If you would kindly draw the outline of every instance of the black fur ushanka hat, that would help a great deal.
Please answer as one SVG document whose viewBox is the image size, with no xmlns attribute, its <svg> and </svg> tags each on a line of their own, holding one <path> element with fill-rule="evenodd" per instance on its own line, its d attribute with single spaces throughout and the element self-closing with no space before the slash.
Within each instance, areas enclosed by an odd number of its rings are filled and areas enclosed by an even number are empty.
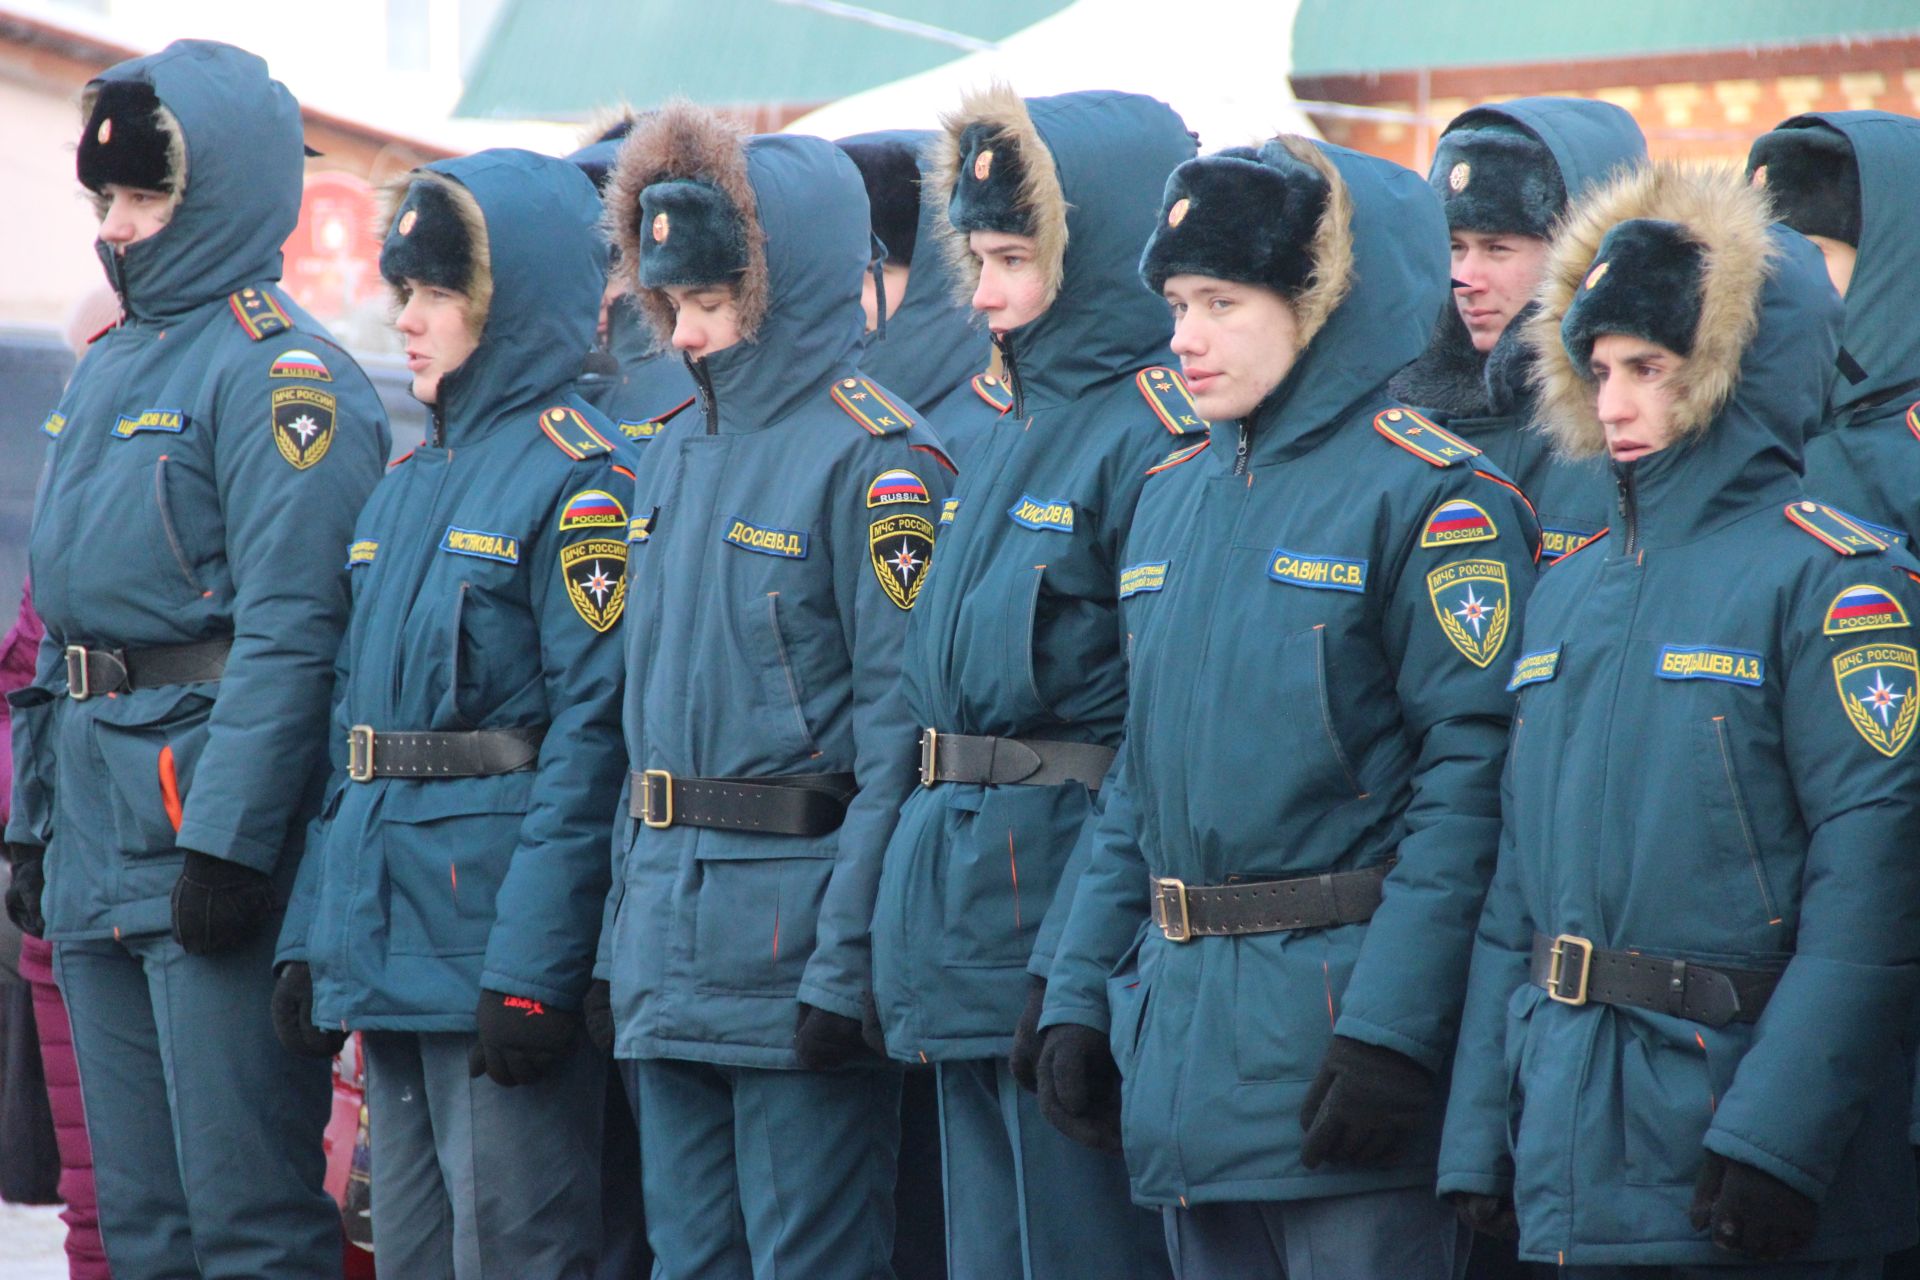
<svg viewBox="0 0 1920 1280">
<path fill-rule="evenodd" d="M 1826 237 L 1857 248 L 1862 234 L 1861 191 L 1858 164 L 1851 142 L 1844 134 L 1821 123 L 1788 121 L 1786 126 L 1763 135 L 1753 143 L 1747 163 L 1748 177 L 1768 195 L 1778 220 L 1803 235 Z"/>
<path fill-rule="evenodd" d="M 1510 233 L 1545 238 L 1567 204 L 1567 192 L 1557 162 L 1544 143 L 1514 123 L 1497 116 L 1463 113 L 1439 140 L 1428 180 L 1442 202 L 1450 230 L 1489 234 Z"/>
<path fill-rule="evenodd" d="M 1268 287 L 1291 299 L 1304 287 L 1313 270 L 1312 240 L 1329 195 L 1329 183 L 1322 173 L 1271 142 L 1262 148 L 1237 147 L 1184 162 L 1169 176 L 1164 192 L 1159 223 L 1143 252 L 1139 272 L 1149 288 L 1158 294 L 1171 275 L 1192 274 Z"/>
</svg>

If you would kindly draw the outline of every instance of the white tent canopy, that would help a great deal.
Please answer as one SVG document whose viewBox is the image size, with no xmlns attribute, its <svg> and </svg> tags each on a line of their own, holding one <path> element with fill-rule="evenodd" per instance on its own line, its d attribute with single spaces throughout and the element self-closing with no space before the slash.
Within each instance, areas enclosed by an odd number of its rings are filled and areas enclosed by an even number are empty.
<svg viewBox="0 0 1920 1280">
<path fill-rule="evenodd" d="M 1291 29 L 1298 0 L 1187 0 L 1170 6 L 1163 0 L 1078 0 L 1060 12 L 1002 41 L 997 48 L 972 53 L 937 68 L 839 100 L 794 121 L 787 130 L 833 138 L 877 129 L 937 127 L 940 113 L 956 107 L 964 90 L 1002 79 L 1027 97 L 1089 89 L 1114 89 L 1144 93 L 1170 103 L 1200 137 L 1203 151 L 1260 141 L 1280 131 L 1319 135 L 1294 100 L 1289 83 Z"/>
</svg>

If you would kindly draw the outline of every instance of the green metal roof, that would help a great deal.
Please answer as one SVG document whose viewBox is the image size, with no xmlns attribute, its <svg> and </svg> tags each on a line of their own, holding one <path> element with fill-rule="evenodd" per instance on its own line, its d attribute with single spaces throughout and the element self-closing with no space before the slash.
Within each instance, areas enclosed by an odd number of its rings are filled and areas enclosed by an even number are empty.
<svg viewBox="0 0 1920 1280">
<path fill-rule="evenodd" d="M 1911 0 L 1610 0 L 1604 5 L 1577 4 L 1566 0 L 1301 0 L 1294 23 L 1292 75 L 1301 76 L 1602 59 L 1801 44 L 1879 36 L 1920 34 L 1920 7 Z"/>
<path fill-rule="evenodd" d="M 824 103 L 945 64 L 969 52 L 953 44 L 770 0 L 505 0 L 485 45 L 473 62 L 455 115 L 466 117 L 580 119 L 615 101 L 646 109 L 679 94 L 717 107 Z M 1068 0 L 862 0 L 862 7 L 991 42 L 1003 39 L 1066 7 Z"/>
</svg>

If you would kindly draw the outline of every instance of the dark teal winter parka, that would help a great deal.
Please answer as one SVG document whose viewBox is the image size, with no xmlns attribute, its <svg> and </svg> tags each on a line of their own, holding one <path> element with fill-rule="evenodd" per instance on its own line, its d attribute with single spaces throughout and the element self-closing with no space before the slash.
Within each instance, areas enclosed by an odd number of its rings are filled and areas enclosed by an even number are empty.
<svg viewBox="0 0 1920 1280">
<path fill-rule="evenodd" d="M 1485 458 L 1522 487 L 1538 512 L 1543 532 L 1543 563 L 1568 552 L 1607 525 L 1613 512 L 1613 486 L 1604 464 L 1596 459 L 1572 460 L 1553 454 L 1547 436 L 1534 426 L 1534 392 L 1527 381 L 1532 362 L 1522 337 L 1531 308 L 1514 318 L 1489 354 L 1476 353 L 1451 297 L 1441 310 L 1427 350 L 1389 384 L 1394 395 L 1432 415 L 1439 423 L 1485 451 Z M 1646 143 L 1632 116 L 1614 104 L 1571 98 L 1523 98 L 1475 108 L 1456 119 L 1449 129 L 1508 124 L 1536 137 L 1552 155 L 1569 202 L 1576 202 L 1592 187 L 1646 160 Z"/>
<path fill-rule="evenodd" d="M 1124 1080 L 1122 1127 L 1134 1198 L 1146 1204 L 1287 1200 L 1431 1184 L 1440 1115 L 1385 1169 L 1301 1165 L 1301 1105 L 1334 1033 L 1391 1049 L 1442 1075 L 1452 1052 L 1474 921 L 1492 869 L 1498 833 L 1498 782 L 1511 704 L 1505 677 L 1535 573 L 1539 529 L 1519 491 L 1466 445 L 1394 402 L 1386 380 L 1421 348 L 1448 281 L 1442 213 L 1425 181 L 1398 166 L 1337 147 L 1286 137 L 1271 142 L 1327 176 L 1332 192 L 1313 239 L 1314 283 L 1294 301 L 1304 350 L 1279 387 L 1240 424 L 1213 424 L 1214 443 L 1192 458 L 1175 453 L 1147 483 L 1127 541 L 1119 579 L 1131 671 L 1125 744 L 1051 974 L 1043 1026 L 1072 1022 L 1107 1031 Z M 1148 921 L 1149 875 L 1207 886 L 1360 870 L 1397 858 L 1369 923 L 1176 942 Z"/>
<path fill-rule="evenodd" d="M 1677 443 L 1618 470 L 1622 510 L 1610 533 L 1543 575 L 1516 649 L 1516 709 L 1498 869 L 1479 928 L 1440 1164 L 1439 1189 L 1516 1197 L 1523 1257 L 1572 1265 L 1698 1265 L 1732 1260 L 1689 1224 L 1689 1204 L 1706 1149 L 1763 1171 L 1820 1203 L 1809 1259 L 1882 1255 L 1914 1240 L 1914 1166 L 1906 1140 L 1910 1024 L 1920 950 L 1920 863 L 1913 855 L 1920 791 L 1910 739 L 1919 712 L 1912 619 L 1920 609 L 1914 563 L 1803 496 L 1798 464 L 1803 436 L 1821 417 L 1839 343 L 1840 307 L 1811 244 L 1768 221 L 1764 202 L 1733 173 L 1693 174 L 1661 165 L 1595 196 L 1557 239 L 1532 341 L 1544 364 L 1543 414 L 1564 446 L 1590 454 L 1604 443 L 1592 387 L 1560 343 L 1559 321 L 1590 272 L 1607 229 L 1631 217 L 1679 222 L 1706 248 L 1700 319 L 1690 357 L 1672 376 Z M 1560 1003 L 1528 979 L 1534 936 L 1575 935 L 1601 948 L 1782 974 L 1759 1019 L 1718 1026 L 1621 1005 Z"/>
<path fill-rule="evenodd" d="M 859 299 L 870 239 L 865 189 L 853 162 L 827 141 L 801 136 L 737 137 L 694 112 L 668 108 L 630 138 L 611 190 L 625 262 L 637 262 L 638 193 L 663 175 L 712 182 L 752 221 L 748 242 L 765 244 L 738 286 L 745 339 L 696 363 L 703 401 L 677 417 L 652 445 L 634 495 L 629 589 L 638 603 L 626 626 L 625 733 L 629 770 L 666 770 L 680 777 L 747 778 L 852 773 L 857 787 L 841 827 L 823 836 L 801 836 L 679 825 L 656 830 L 620 814 L 596 975 L 609 980 L 620 1058 L 680 1058 L 749 1067 L 793 1068 L 797 1000 L 851 1019 L 863 1017 L 871 989 L 868 932 L 881 858 L 913 776 L 915 734 L 898 683 L 905 626 L 919 595 L 950 473 L 943 453 L 914 408 L 862 374 L 857 364 L 864 327 Z M 663 294 L 636 291 L 663 336 L 673 322 Z"/>
<path fill-rule="evenodd" d="M 1168 174 L 1194 151 L 1181 119 L 1162 102 L 1135 95 L 1093 91 L 1024 101 L 1004 89 L 965 105 L 944 137 L 938 191 L 952 191 L 961 131 L 974 120 L 998 120 L 1031 167 L 1052 162 L 1058 205 L 1037 211 L 1035 240 L 1051 247 L 1061 283 L 1046 313 L 1001 340 L 1014 402 L 1005 416 L 988 416 L 944 518 L 941 557 L 907 641 L 903 683 L 915 724 L 942 732 L 1117 744 L 1126 708 L 1124 641 L 1117 595 L 1120 551 L 1148 469 L 1187 436 L 1204 440 L 1204 428 L 1169 369 L 1167 305 L 1140 286 L 1136 268 Z M 1046 937 L 1042 927 L 1098 797 L 1078 782 L 1051 786 L 946 784 L 914 791 L 888 852 L 874 924 L 876 991 L 889 1051 L 908 1060 L 986 1058 L 1007 1053 L 1034 972 L 1042 975 L 1067 901 Z M 964 236 L 947 224 L 940 237 L 957 258 L 965 253 Z M 1161 416 L 1178 403 L 1191 421 Z"/>
<path fill-rule="evenodd" d="M 303 159 L 299 106 L 256 56 L 224 44 L 184 41 L 112 69 L 110 78 L 146 80 L 179 125 L 187 161 L 183 199 L 164 228 L 118 253 L 97 245 L 127 317 L 92 344 L 44 429 L 51 440 L 29 545 L 35 604 L 48 626 L 34 685 L 14 694 L 15 774 L 10 840 L 49 845 L 44 908 L 51 936 L 63 940 L 164 933 L 184 847 L 240 863 L 292 884 L 304 827 L 318 804 L 325 777 L 329 677 L 347 614 L 346 553 L 353 517 L 378 479 L 389 446 L 385 418 L 373 390 L 354 362 L 278 286 L 282 244 L 297 223 Z M 148 648 L 231 638 L 223 679 L 70 701 L 63 645 Z"/>
<path fill-rule="evenodd" d="M 357 520 L 349 555 L 354 607 L 339 665 L 334 743 L 341 756 L 351 724 L 383 732 L 521 728 L 544 734 L 532 769 L 474 778 L 335 780 L 280 941 L 279 959 L 310 963 L 317 1024 L 358 1029 L 471 1032 L 481 988 L 577 1009 L 588 983 L 607 878 L 608 818 L 623 776 L 618 726 L 628 470 L 618 464 L 606 421 L 570 390 L 591 339 L 606 253 L 594 224 L 594 188 L 572 163 L 521 151 L 495 150 L 430 165 L 394 184 L 389 222 L 412 182 L 442 180 L 484 225 L 491 296 L 477 349 L 439 383 L 428 440 L 391 468 Z"/>
</svg>

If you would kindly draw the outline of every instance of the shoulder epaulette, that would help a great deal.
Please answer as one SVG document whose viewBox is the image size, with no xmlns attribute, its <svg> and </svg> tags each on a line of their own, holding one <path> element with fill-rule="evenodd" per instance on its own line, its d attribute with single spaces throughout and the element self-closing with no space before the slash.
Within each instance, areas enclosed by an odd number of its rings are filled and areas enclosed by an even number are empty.
<svg viewBox="0 0 1920 1280">
<path fill-rule="evenodd" d="M 1197 456 L 1210 446 L 1211 440 L 1207 439 L 1183 447 L 1174 451 L 1161 461 L 1147 470 L 1146 475 L 1151 476 L 1175 467 Z"/>
<path fill-rule="evenodd" d="M 830 392 L 832 400 L 870 434 L 881 437 L 913 427 L 914 421 L 891 398 L 867 378 L 851 377 L 836 381 Z"/>
<path fill-rule="evenodd" d="M 972 388 L 977 396 L 1003 414 L 1010 409 L 1012 402 L 1010 391 L 996 375 L 984 372 L 974 376 L 971 381 Z"/>
<path fill-rule="evenodd" d="M 554 406 L 542 412 L 539 419 L 541 429 L 553 444 L 572 459 L 581 460 L 614 452 L 614 446 L 577 411 L 568 406 Z"/>
<path fill-rule="evenodd" d="M 1136 385 L 1162 424 L 1174 435 L 1186 435 L 1209 430 L 1209 423 L 1200 416 L 1189 391 L 1180 375 L 1171 368 L 1156 366 L 1141 370 L 1136 376 Z"/>
<path fill-rule="evenodd" d="M 658 434 L 663 427 L 679 414 L 695 403 L 695 397 L 690 396 L 663 413 L 648 418 L 625 420 L 620 420 L 616 425 L 621 434 L 630 439 L 639 440 L 649 440 Z"/>
<path fill-rule="evenodd" d="M 1916 439 L 1920 439 L 1920 401 L 1910 406 L 1905 415 L 1906 424 Z"/>
<path fill-rule="evenodd" d="M 229 306 L 236 320 L 252 341 L 259 341 L 294 327 L 291 319 L 280 305 L 264 290 L 248 287 L 229 295 Z"/>
<path fill-rule="evenodd" d="M 1887 551 L 1889 544 L 1844 513 L 1832 507 L 1810 501 L 1801 501 L 1787 504 L 1784 511 L 1787 520 L 1841 556 L 1872 555 Z"/>
<path fill-rule="evenodd" d="M 1411 409 L 1395 408 L 1377 414 L 1372 421 L 1376 431 L 1388 440 L 1437 467 L 1448 467 L 1479 455 L 1482 451 Z"/>
</svg>

